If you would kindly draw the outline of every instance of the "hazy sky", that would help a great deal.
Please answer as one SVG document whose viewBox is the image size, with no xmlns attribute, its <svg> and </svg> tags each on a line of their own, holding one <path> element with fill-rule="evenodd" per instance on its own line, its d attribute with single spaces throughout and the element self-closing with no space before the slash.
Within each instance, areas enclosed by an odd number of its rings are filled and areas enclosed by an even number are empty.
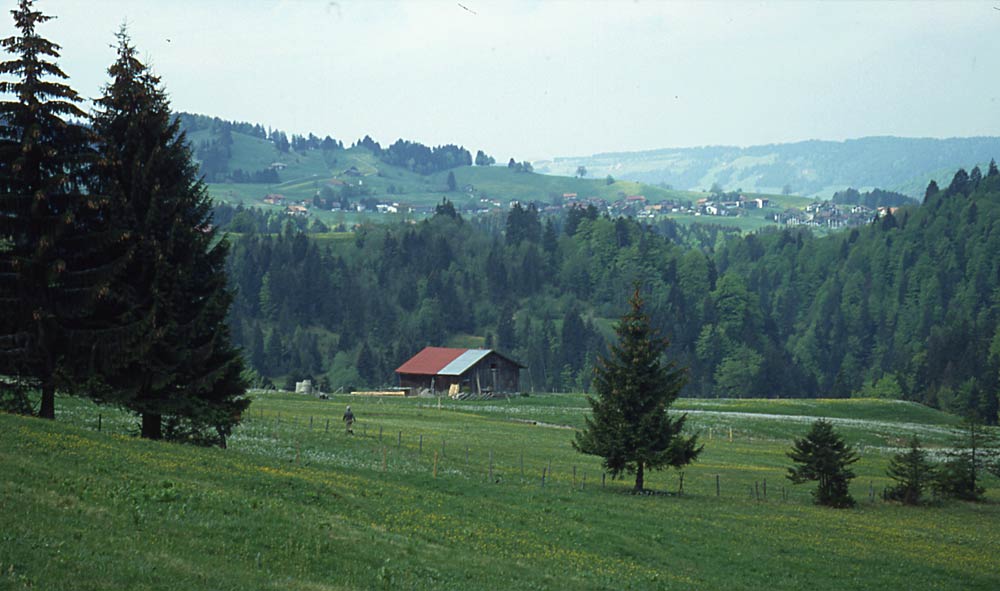
<svg viewBox="0 0 1000 591">
<path fill-rule="evenodd" d="M 945 137 L 1000 134 L 1000 2 L 655 2 L 485 2 L 480 0 L 388 2 L 337 0 L 38 0 L 36 7 L 59 18 L 40 27 L 41 34 L 64 47 L 59 63 L 83 97 L 98 97 L 114 54 L 114 33 L 124 19 L 140 52 L 162 77 L 175 109 L 258 123 L 296 133 L 328 134 L 349 143 L 367 133 L 385 145 L 400 137 L 428 144 L 455 143 L 489 152 L 499 161 L 670 147 L 721 144 L 739 145 L 880 135 Z M 8 16 L 0 33 L 8 36 L 14 28 Z"/>
</svg>

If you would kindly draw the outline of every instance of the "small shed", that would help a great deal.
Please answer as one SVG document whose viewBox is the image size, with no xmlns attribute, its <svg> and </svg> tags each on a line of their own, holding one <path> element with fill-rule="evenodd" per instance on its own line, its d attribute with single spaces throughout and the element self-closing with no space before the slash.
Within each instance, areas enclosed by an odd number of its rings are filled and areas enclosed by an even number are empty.
<svg viewBox="0 0 1000 591">
<path fill-rule="evenodd" d="M 434 392 L 447 392 L 456 390 L 483 395 L 500 395 L 520 392 L 520 371 L 524 366 L 494 350 L 433 347 L 427 347 L 396 369 L 400 386 L 418 389 L 428 389 Z"/>
</svg>

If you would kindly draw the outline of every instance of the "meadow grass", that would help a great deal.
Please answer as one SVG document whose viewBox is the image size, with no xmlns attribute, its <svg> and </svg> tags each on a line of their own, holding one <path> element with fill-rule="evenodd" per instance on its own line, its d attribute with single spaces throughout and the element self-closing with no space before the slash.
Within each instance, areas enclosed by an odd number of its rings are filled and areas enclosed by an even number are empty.
<svg viewBox="0 0 1000 591">
<path fill-rule="evenodd" d="M 649 473 L 647 483 L 658 495 L 627 495 L 631 480 L 602 482 L 599 460 L 573 452 L 570 443 L 588 405 L 582 395 L 548 395 L 489 401 L 464 401 L 336 396 L 326 401 L 294 395 L 257 393 L 244 421 L 223 450 L 137 440 L 133 416 L 75 399 L 59 398 L 56 422 L 0 414 L 0 589 L 873 589 L 996 589 L 1000 584 L 1000 565 L 995 550 L 1000 539 L 1000 492 L 991 480 L 986 503 L 943 502 L 916 508 L 869 500 L 868 492 L 890 484 L 883 473 L 898 438 L 918 428 L 929 447 L 949 445 L 953 417 L 915 405 L 885 401 L 679 400 L 677 410 L 688 411 L 688 428 L 700 432 L 706 448 L 698 462 L 681 473 L 673 470 Z M 808 486 L 792 486 L 784 479 L 790 442 L 818 415 L 843 420 L 836 427 L 863 452 L 852 487 L 858 508 L 839 511 L 812 506 Z M 353 437 L 345 433 L 340 418 L 347 403 L 359 418 Z"/>
</svg>

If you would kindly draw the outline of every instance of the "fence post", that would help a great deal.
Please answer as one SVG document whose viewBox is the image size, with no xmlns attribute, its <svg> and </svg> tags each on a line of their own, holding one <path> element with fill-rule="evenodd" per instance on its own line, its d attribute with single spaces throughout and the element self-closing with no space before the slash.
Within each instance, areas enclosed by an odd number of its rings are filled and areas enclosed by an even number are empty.
<svg viewBox="0 0 1000 591">
<path fill-rule="evenodd" d="M 442 438 L 441 453 L 441 457 L 444 458 L 445 454 L 446 444 L 446 440 Z"/>
<path fill-rule="evenodd" d="M 602 484 L 601 485 L 603 489 L 605 486 L 606 476 L 606 472 L 602 472 L 601 480 Z"/>
<path fill-rule="evenodd" d="M 717 473 L 716 478 L 716 491 L 717 495 L 715 496 L 719 497 L 721 494 L 720 481 L 720 477 Z"/>
<path fill-rule="evenodd" d="M 327 418 L 326 421 L 325 428 L 325 432 L 329 432 L 329 418 Z"/>
<path fill-rule="evenodd" d="M 311 430 L 313 427 L 313 418 L 310 414 L 309 421 L 309 429 Z"/>
<path fill-rule="evenodd" d="M 434 458 L 433 476 L 436 480 L 437 473 L 438 457 L 438 453 L 436 452 L 435 451 Z"/>
<path fill-rule="evenodd" d="M 97 427 L 98 432 L 101 432 L 102 430 L 102 416 L 99 412 L 98 421 L 98 429 Z"/>
<path fill-rule="evenodd" d="M 378 441 L 381 443 L 382 442 L 382 438 L 383 428 L 380 424 L 379 429 Z"/>
<path fill-rule="evenodd" d="M 754 485 L 754 493 L 755 499 L 759 501 L 760 500 L 760 496 L 759 491 L 758 484 L 755 480 Z"/>
<path fill-rule="evenodd" d="M 767 490 L 766 479 L 767 478 L 763 479 L 763 497 L 766 501 L 767 497 Z"/>
<path fill-rule="evenodd" d="M 541 487 L 544 488 L 545 486 L 546 474 L 546 470 L 548 470 L 544 467 L 543 466 L 541 482 Z"/>
<path fill-rule="evenodd" d="M 491 483 L 494 482 L 493 473 L 493 450 L 491 449 L 489 453 L 489 479 Z"/>
<path fill-rule="evenodd" d="M 397 443 L 397 449 L 399 449 L 401 445 L 401 438 L 402 432 L 400 431 L 398 432 Z"/>
<path fill-rule="evenodd" d="M 684 475 L 684 472 L 680 472 L 680 474 L 678 496 L 681 496 L 683 493 Z"/>
<path fill-rule="evenodd" d="M 422 433 L 419 437 L 419 441 L 418 454 L 422 454 L 422 437 L 423 439 Z"/>
</svg>

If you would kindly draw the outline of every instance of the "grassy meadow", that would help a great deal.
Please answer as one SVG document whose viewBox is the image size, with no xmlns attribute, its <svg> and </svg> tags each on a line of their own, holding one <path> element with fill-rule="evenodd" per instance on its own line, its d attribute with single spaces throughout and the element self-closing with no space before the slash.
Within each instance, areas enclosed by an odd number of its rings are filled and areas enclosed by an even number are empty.
<svg viewBox="0 0 1000 591">
<path fill-rule="evenodd" d="M 688 427 L 701 433 L 706 448 L 698 462 L 681 473 L 672 470 L 647 474 L 647 485 L 658 493 L 642 497 L 627 494 L 633 481 L 602 481 L 598 459 L 576 454 L 569 444 L 587 409 L 583 395 L 544 395 L 493 401 L 370 398 L 338 395 L 327 401 L 294 395 L 259 393 L 225 451 L 138 440 L 133 417 L 77 399 L 58 398 L 56 422 L 0 414 L 0 589 L 838 589 L 1000 589 L 1000 484 L 989 479 L 986 503 L 948 502 L 913 508 L 869 498 L 889 483 L 884 473 L 890 455 L 915 433 L 930 447 L 948 446 L 955 418 L 914 404 L 871 400 L 679 400 L 675 408 L 688 412 Z M 808 485 L 793 486 L 784 478 L 789 444 L 817 417 L 827 417 L 862 454 L 852 488 L 858 508 L 834 510 L 812 506 Z M 353 437 L 345 433 L 340 418 L 347 403 L 359 418 Z"/>
</svg>

